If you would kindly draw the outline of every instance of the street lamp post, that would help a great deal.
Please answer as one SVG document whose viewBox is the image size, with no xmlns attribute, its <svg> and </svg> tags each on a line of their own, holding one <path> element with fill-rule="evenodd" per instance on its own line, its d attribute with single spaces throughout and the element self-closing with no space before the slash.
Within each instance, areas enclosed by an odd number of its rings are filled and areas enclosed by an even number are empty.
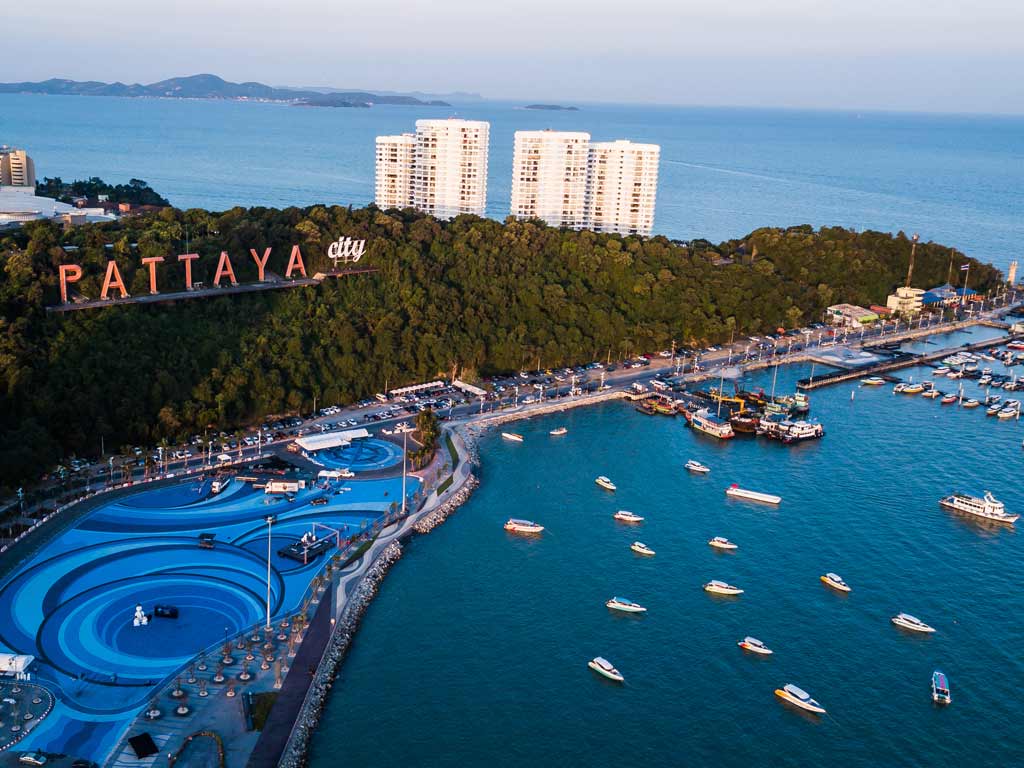
<svg viewBox="0 0 1024 768">
<path fill-rule="evenodd" d="M 406 507 L 407 459 L 407 437 L 409 432 L 413 431 L 411 427 L 406 426 L 395 431 L 401 431 L 403 438 L 403 451 L 402 496 L 402 501 L 401 512 L 404 517 L 406 511 Z"/>
<path fill-rule="evenodd" d="M 272 630 L 270 601 L 271 595 L 271 559 L 272 539 L 271 535 L 272 531 L 272 526 L 275 521 L 274 515 L 269 515 L 264 519 L 268 526 L 267 553 L 267 568 L 266 591 L 266 624 L 264 629 L 268 632 Z"/>
</svg>

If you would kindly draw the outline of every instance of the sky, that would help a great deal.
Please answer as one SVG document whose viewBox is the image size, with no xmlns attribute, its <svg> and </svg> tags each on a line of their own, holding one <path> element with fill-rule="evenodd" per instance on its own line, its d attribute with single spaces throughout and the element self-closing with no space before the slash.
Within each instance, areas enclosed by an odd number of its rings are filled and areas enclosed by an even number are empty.
<svg viewBox="0 0 1024 768">
<path fill-rule="evenodd" d="M 280 0 L 174 0 L 170 3 L 106 0 L 102 3 L 56 2 L 11 2 L 4 12 L 5 50 L 0 81 L 37 80 L 53 77 L 147 83 L 175 76 L 208 72 L 236 81 L 253 80 L 280 86 L 322 86 L 371 90 L 480 93 L 484 98 L 569 103 L 598 102 L 685 105 L 863 109 L 1024 114 L 1024 3 L 1019 0 L 597 0 Z"/>
</svg>

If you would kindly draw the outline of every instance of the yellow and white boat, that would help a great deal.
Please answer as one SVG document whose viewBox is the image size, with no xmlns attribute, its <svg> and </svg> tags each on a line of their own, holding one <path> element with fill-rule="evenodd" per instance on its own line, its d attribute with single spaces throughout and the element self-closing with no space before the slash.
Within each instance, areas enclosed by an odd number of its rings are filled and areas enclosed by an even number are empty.
<svg viewBox="0 0 1024 768">
<path fill-rule="evenodd" d="M 821 576 L 820 579 L 826 585 L 838 591 L 846 592 L 850 592 L 851 588 L 849 586 L 839 575 L 832 572 L 826 574 Z"/>
</svg>

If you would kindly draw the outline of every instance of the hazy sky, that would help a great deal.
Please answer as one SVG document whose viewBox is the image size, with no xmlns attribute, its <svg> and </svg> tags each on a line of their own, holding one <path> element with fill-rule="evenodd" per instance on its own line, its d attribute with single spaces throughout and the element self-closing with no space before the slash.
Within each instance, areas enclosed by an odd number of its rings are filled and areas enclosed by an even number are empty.
<svg viewBox="0 0 1024 768">
<path fill-rule="evenodd" d="M 173 0 L 169 3 L 105 0 L 101 3 L 12 1 L 4 10 L 5 41 L 0 80 L 34 80 L 52 77 L 150 82 L 172 76 L 209 72 L 234 80 L 256 80 L 274 85 L 317 85 L 381 90 L 472 91 L 493 98 L 559 101 L 633 101 L 672 104 L 869 108 L 962 112 L 1024 112 L 1024 3 L 1019 0 L 564 0 L 276 0 Z"/>
</svg>

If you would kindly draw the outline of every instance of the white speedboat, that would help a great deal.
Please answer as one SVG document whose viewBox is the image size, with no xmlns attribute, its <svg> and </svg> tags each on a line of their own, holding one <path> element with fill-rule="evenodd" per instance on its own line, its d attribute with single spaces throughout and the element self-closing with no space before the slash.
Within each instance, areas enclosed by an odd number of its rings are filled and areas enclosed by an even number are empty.
<svg viewBox="0 0 1024 768">
<path fill-rule="evenodd" d="M 781 689 L 775 689 L 775 695 L 787 702 L 807 711 L 817 714 L 824 714 L 827 710 L 823 707 L 807 693 L 798 687 L 792 684 L 787 684 Z"/>
<path fill-rule="evenodd" d="M 985 491 L 982 499 L 962 493 L 954 493 L 940 500 L 939 504 L 946 508 L 988 520 L 1002 523 L 1013 524 L 1018 520 L 1019 514 L 1006 513 L 1003 502 L 996 500 L 989 491 Z"/>
<path fill-rule="evenodd" d="M 707 542 L 711 547 L 723 550 L 734 550 L 738 548 L 736 544 L 724 537 L 715 536 Z"/>
<path fill-rule="evenodd" d="M 725 490 L 725 494 L 731 497 L 755 501 L 769 504 L 778 505 L 782 499 L 778 496 L 749 490 L 741 488 L 735 483 Z"/>
<path fill-rule="evenodd" d="M 874 376 L 863 379 L 861 379 L 860 382 L 863 386 L 880 386 L 885 384 L 885 379 L 877 376 Z"/>
<path fill-rule="evenodd" d="M 655 556 L 655 551 L 642 542 L 636 541 L 631 544 L 631 550 L 638 554 L 648 556 Z"/>
<path fill-rule="evenodd" d="M 560 427 L 550 430 L 549 435 L 554 436 L 561 436 L 567 434 L 568 431 L 566 427 Z"/>
<path fill-rule="evenodd" d="M 933 375 L 938 376 L 947 376 L 951 369 L 947 366 L 940 366 L 933 371 Z"/>
<path fill-rule="evenodd" d="M 709 473 L 712 469 L 693 459 L 686 461 L 685 468 L 688 470 L 695 473 L 704 474 Z"/>
<path fill-rule="evenodd" d="M 936 630 L 910 614 L 900 613 L 891 618 L 892 623 L 897 626 L 907 630 L 922 633 L 932 633 Z"/>
<path fill-rule="evenodd" d="M 950 704 L 952 700 L 949 684 L 945 674 L 936 669 L 933 673 L 931 686 L 933 702 L 944 705 Z"/>
<path fill-rule="evenodd" d="M 1012 419 L 1017 417 L 1019 413 L 1019 409 L 1011 406 L 1004 406 L 997 414 L 997 418 L 1005 420 L 1008 419 Z"/>
<path fill-rule="evenodd" d="M 606 607 L 610 609 L 628 613 L 642 613 L 647 611 L 646 608 L 626 598 L 620 597 L 614 597 L 606 602 Z"/>
<path fill-rule="evenodd" d="M 610 662 L 602 657 L 596 657 L 587 663 L 590 668 L 599 674 L 607 678 L 617 682 L 624 682 L 624 677 Z"/>
<path fill-rule="evenodd" d="M 613 514 L 613 518 L 621 522 L 632 523 L 639 523 L 644 521 L 644 517 L 626 510 L 619 510 Z"/>
<path fill-rule="evenodd" d="M 714 594 L 725 595 L 737 595 L 742 594 L 744 590 L 724 582 L 717 580 L 713 580 L 703 585 L 703 589 L 707 592 Z"/>
<path fill-rule="evenodd" d="M 607 490 L 612 491 L 616 491 L 616 486 L 608 477 L 604 476 L 600 476 L 595 479 L 595 483 L 601 487 Z"/>
<path fill-rule="evenodd" d="M 963 408 L 976 408 L 981 405 L 980 400 L 972 398 L 963 402 L 962 405 Z"/>
<path fill-rule="evenodd" d="M 502 432 L 502 437 L 507 440 L 515 442 L 523 442 L 524 440 L 523 436 L 517 433 L 506 432 Z"/>
<path fill-rule="evenodd" d="M 830 572 L 821 576 L 820 579 L 823 583 L 832 588 L 844 592 L 849 592 L 852 590 L 841 577 L 837 574 Z"/>
<path fill-rule="evenodd" d="M 758 639 L 751 636 L 747 636 L 736 644 L 743 650 L 762 655 L 770 655 L 774 652 L 766 646 L 763 642 Z"/>
<path fill-rule="evenodd" d="M 505 530 L 512 533 L 523 534 L 538 534 L 544 531 L 544 526 L 538 524 L 534 522 L 526 520 L 513 518 L 508 520 L 504 526 Z"/>
</svg>

